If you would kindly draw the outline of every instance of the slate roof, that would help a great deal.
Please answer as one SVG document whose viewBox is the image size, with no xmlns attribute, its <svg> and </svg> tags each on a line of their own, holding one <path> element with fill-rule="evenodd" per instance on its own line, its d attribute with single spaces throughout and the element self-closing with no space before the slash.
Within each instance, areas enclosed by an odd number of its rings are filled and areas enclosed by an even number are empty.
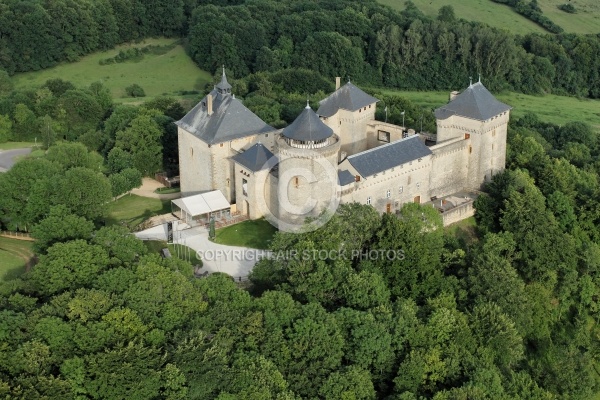
<svg viewBox="0 0 600 400">
<path fill-rule="evenodd" d="M 176 124 L 210 145 L 219 143 L 256 134 L 269 132 L 276 130 L 267 124 L 243 105 L 240 101 L 230 94 L 232 86 L 228 83 L 224 69 L 221 81 L 209 94 L 213 97 L 213 115 L 208 115 L 206 96 Z"/>
<path fill-rule="evenodd" d="M 282 134 L 286 137 L 294 140 L 303 141 L 320 141 L 328 138 L 333 135 L 333 130 L 323 123 L 315 112 L 308 105 L 301 113 L 290 125 L 283 130 Z"/>
<path fill-rule="evenodd" d="M 446 119 L 454 115 L 458 115 L 464 117 L 476 120 L 484 121 L 511 109 L 511 107 L 497 100 L 485 87 L 481 82 L 477 82 L 458 95 L 446 105 L 436 109 L 435 114 L 436 118 L 441 120 Z"/>
<path fill-rule="evenodd" d="M 355 177 L 347 170 L 339 170 L 338 173 L 338 178 L 339 184 L 340 186 L 344 186 L 349 184 L 355 182 Z"/>
<path fill-rule="evenodd" d="M 220 83 L 216 85 L 216 88 L 221 92 L 230 92 L 230 91 L 232 87 L 228 82 L 226 76 L 224 66 L 222 76 Z"/>
<path fill-rule="evenodd" d="M 326 98 L 320 101 L 320 106 L 316 113 L 321 116 L 329 117 L 335 114 L 340 109 L 344 109 L 350 111 L 356 111 L 361 108 L 380 101 L 366 93 L 354 85 L 350 81 Z"/>
<path fill-rule="evenodd" d="M 265 169 L 269 169 L 277 164 L 277 159 L 272 152 L 261 143 L 257 143 L 252 146 L 243 152 L 235 155 L 232 158 L 234 161 L 254 172 L 256 172 Z"/>
<path fill-rule="evenodd" d="M 413 135 L 403 139 L 387 144 L 350 156 L 347 158 L 351 165 L 359 172 L 362 177 L 367 177 L 406 163 L 432 154 L 431 150 L 421 141 L 417 135 Z"/>
</svg>

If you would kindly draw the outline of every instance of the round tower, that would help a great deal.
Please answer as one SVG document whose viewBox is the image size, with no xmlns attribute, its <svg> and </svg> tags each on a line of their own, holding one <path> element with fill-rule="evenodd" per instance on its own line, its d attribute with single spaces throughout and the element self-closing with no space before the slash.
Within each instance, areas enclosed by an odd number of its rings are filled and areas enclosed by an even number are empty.
<svg viewBox="0 0 600 400">
<path fill-rule="evenodd" d="M 323 123 L 307 103 L 306 107 L 293 123 L 284 129 L 281 135 L 276 141 L 278 159 L 277 188 L 277 221 L 279 229 L 287 231 L 297 231 L 308 228 L 304 225 L 308 217 L 312 220 L 311 227 L 315 229 L 324 224 L 335 211 L 339 203 L 340 195 L 338 181 L 337 163 L 341 144 L 338 136 L 334 134 L 332 129 Z"/>
</svg>

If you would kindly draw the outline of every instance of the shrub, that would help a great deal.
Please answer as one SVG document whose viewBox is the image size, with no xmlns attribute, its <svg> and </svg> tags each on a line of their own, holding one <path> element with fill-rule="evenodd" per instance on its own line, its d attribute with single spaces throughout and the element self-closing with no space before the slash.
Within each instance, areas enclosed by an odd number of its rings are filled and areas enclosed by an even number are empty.
<svg viewBox="0 0 600 400">
<path fill-rule="evenodd" d="M 126 94 L 131 97 L 146 97 L 145 93 L 143 89 L 140 85 L 136 84 L 133 84 L 125 88 Z"/>
<path fill-rule="evenodd" d="M 557 6 L 559 9 L 568 13 L 576 13 L 576 9 L 573 5 L 569 3 L 565 3 Z"/>
</svg>

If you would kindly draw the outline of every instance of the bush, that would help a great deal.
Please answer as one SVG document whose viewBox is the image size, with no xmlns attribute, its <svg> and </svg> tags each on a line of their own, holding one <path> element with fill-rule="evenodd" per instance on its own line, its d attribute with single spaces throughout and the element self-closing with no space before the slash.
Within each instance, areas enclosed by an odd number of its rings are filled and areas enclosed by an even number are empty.
<svg viewBox="0 0 600 400">
<path fill-rule="evenodd" d="M 559 9 L 568 13 L 576 13 L 576 9 L 573 5 L 569 3 L 565 3 L 557 6 Z"/>
<path fill-rule="evenodd" d="M 136 84 L 133 84 L 125 88 L 126 94 L 131 97 L 146 97 L 145 93 L 143 89 L 140 85 Z"/>
</svg>

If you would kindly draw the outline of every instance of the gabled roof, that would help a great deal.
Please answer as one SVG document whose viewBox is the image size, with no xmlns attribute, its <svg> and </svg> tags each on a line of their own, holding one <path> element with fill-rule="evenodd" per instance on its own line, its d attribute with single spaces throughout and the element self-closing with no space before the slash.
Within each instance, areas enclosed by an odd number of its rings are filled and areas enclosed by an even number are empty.
<svg viewBox="0 0 600 400">
<path fill-rule="evenodd" d="M 287 127 L 283 130 L 282 134 L 287 138 L 300 141 L 320 141 L 328 138 L 333 135 L 333 130 L 323 123 L 315 112 L 307 105 L 300 115 Z"/>
<path fill-rule="evenodd" d="M 431 150 L 423 143 L 417 135 L 413 135 L 403 139 L 387 144 L 350 156 L 347 158 L 350 163 L 358 172 L 363 177 L 368 177 L 381 172 L 406 163 L 432 154 Z"/>
<path fill-rule="evenodd" d="M 266 133 L 274 130 L 274 128 L 268 125 L 248 109 L 238 100 L 231 95 L 218 93 L 216 88 L 208 94 L 213 96 L 213 111 L 212 115 L 208 115 L 207 104 L 207 97 L 204 98 L 176 124 L 208 144 L 215 144 L 260 133 Z"/>
<path fill-rule="evenodd" d="M 243 152 L 235 155 L 231 158 L 235 161 L 253 172 L 256 172 L 265 169 L 269 169 L 276 165 L 278 161 L 274 154 L 261 143 L 257 143 L 252 146 Z"/>
<path fill-rule="evenodd" d="M 356 111 L 368 105 L 378 102 L 379 100 L 366 93 L 354 85 L 350 82 L 349 82 L 338 89 L 326 98 L 320 101 L 320 106 L 316 113 L 321 116 L 329 117 L 337 113 L 338 109 L 344 109 L 350 111 Z"/>
<path fill-rule="evenodd" d="M 511 107 L 497 100 L 485 87 L 480 81 L 471 85 L 463 92 L 458 95 L 446 105 L 436 109 L 435 114 L 436 118 L 443 120 L 455 115 L 481 121 L 487 120 L 495 116 L 511 109 Z"/>
<path fill-rule="evenodd" d="M 340 186 L 344 186 L 349 184 L 355 182 L 355 177 L 347 170 L 339 170 L 338 173 L 338 178 L 339 184 Z"/>
</svg>

